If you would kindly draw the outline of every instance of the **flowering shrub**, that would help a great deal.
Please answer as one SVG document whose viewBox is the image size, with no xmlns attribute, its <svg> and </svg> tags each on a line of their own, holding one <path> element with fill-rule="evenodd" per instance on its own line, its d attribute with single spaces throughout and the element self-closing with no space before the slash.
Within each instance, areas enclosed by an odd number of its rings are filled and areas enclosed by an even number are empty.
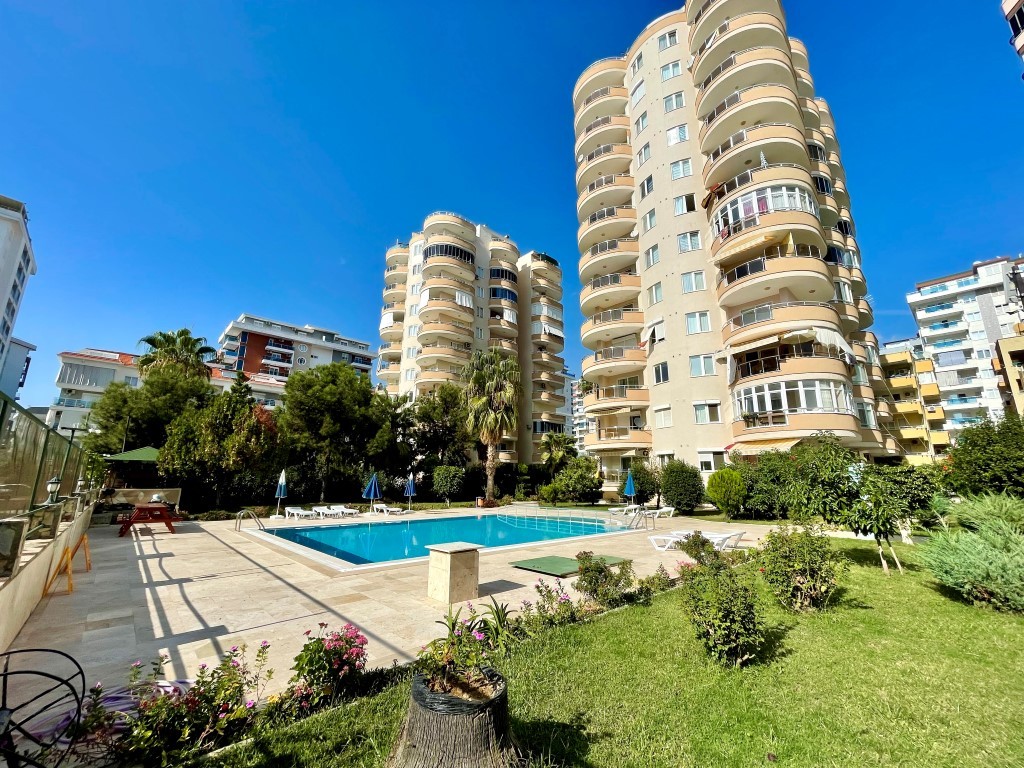
<svg viewBox="0 0 1024 768">
<path fill-rule="evenodd" d="M 628 591 L 632 588 L 634 581 L 632 560 L 625 560 L 613 566 L 608 565 L 600 558 L 594 556 L 592 552 L 584 551 L 577 554 L 577 560 L 579 564 L 579 577 L 574 585 L 577 590 L 601 607 L 610 608 L 623 604 L 626 600 Z"/>
<path fill-rule="evenodd" d="M 846 560 L 834 550 L 828 537 L 813 527 L 806 530 L 796 530 L 785 528 L 769 533 L 765 538 L 760 558 L 760 571 L 773 593 L 786 608 L 797 611 L 814 610 L 825 606 L 838 588 L 839 582 L 847 567 Z"/>
<path fill-rule="evenodd" d="M 446 635 L 434 640 L 423 648 L 418 656 L 418 665 L 426 677 L 432 690 L 445 693 L 463 689 L 465 684 L 474 685 L 484 683 L 486 679 L 482 671 L 489 657 L 491 650 L 479 616 L 470 603 L 468 618 L 461 618 L 462 608 L 457 609 L 453 615 L 450 609 L 445 618 L 437 622 L 447 629 Z"/>
<path fill-rule="evenodd" d="M 532 635 L 543 629 L 564 624 L 578 623 L 586 620 L 590 612 L 583 601 L 576 601 L 566 592 L 560 579 L 555 579 L 553 587 L 541 578 L 534 586 L 538 596 L 535 602 L 523 600 L 519 624 L 525 634 Z"/>
<path fill-rule="evenodd" d="M 316 636 L 309 629 L 304 633 L 307 639 L 294 661 L 291 694 L 300 708 L 305 709 L 332 701 L 345 694 L 357 675 L 364 671 L 367 639 L 353 624 L 347 624 L 340 630 L 328 630 L 328 624 L 321 622 Z"/>
</svg>

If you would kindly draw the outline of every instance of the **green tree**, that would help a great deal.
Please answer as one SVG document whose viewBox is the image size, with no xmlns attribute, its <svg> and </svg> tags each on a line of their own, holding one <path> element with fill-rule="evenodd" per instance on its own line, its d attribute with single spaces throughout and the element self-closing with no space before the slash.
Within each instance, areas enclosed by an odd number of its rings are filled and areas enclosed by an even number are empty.
<svg viewBox="0 0 1024 768">
<path fill-rule="evenodd" d="M 434 468 L 432 480 L 435 493 L 445 499 L 446 505 L 450 506 L 451 499 L 461 494 L 465 478 L 465 469 L 460 466 L 453 466 L 441 465 Z"/>
<path fill-rule="evenodd" d="M 382 473 L 388 478 L 403 484 L 410 470 L 413 457 L 413 448 L 412 437 L 414 429 L 414 413 L 408 406 L 408 396 L 393 398 L 384 392 L 375 390 L 372 395 L 370 407 L 370 417 L 377 431 L 367 444 L 366 460 L 369 466 Z"/>
<path fill-rule="evenodd" d="M 516 434 L 518 427 L 518 404 L 521 392 L 521 373 L 516 358 L 505 354 L 498 347 L 485 351 L 476 350 L 463 372 L 463 378 L 466 383 L 467 427 L 471 434 L 476 435 L 487 449 L 485 468 L 487 481 L 485 495 L 487 500 L 494 500 L 494 478 L 498 461 L 498 446 L 504 434 Z"/>
<path fill-rule="evenodd" d="M 574 457 L 568 461 L 567 465 L 558 473 L 552 485 L 556 486 L 555 497 L 566 499 L 574 503 L 587 504 L 594 504 L 601 497 L 601 482 L 596 461 L 587 457 Z"/>
<path fill-rule="evenodd" d="M 723 467 L 711 475 L 708 481 L 706 491 L 707 495 L 719 510 L 725 514 L 727 518 L 731 519 L 741 510 L 746 494 L 746 488 L 744 480 L 741 474 L 737 469 L 729 467 Z"/>
<path fill-rule="evenodd" d="M 345 477 L 357 483 L 359 470 L 365 464 L 368 443 L 378 434 L 379 426 L 374 420 L 373 389 L 368 377 L 360 374 L 347 363 L 334 363 L 302 371 L 293 372 L 288 378 L 277 420 L 283 436 L 292 453 L 296 463 L 311 466 L 320 487 L 320 501 L 325 500 L 328 482 L 334 478 Z"/>
<path fill-rule="evenodd" d="M 210 370 L 206 363 L 216 354 L 216 350 L 207 344 L 205 337 L 193 337 L 190 330 L 185 328 L 175 331 L 158 331 L 142 338 L 139 343 L 147 345 L 148 349 L 138 358 L 138 367 L 144 378 L 153 370 L 171 367 L 178 369 L 183 375 L 210 380 Z"/>
<path fill-rule="evenodd" d="M 778 519 L 786 516 L 789 490 L 796 478 L 796 460 L 789 452 L 773 451 L 765 451 L 757 456 L 756 462 L 751 462 L 738 453 L 731 454 L 730 459 L 733 467 L 742 475 L 747 492 L 742 511 L 742 516 L 757 519 Z"/>
<path fill-rule="evenodd" d="M 548 470 L 550 477 L 554 478 L 570 459 L 576 457 L 577 451 L 573 435 L 557 432 L 546 432 L 541 439 L 541 461 Z"/>
<path fill-rule="evenodd" d="M 874 471 L 869 467 L 864 470 L 856 497 L 843 512 L 841 518 L 837 520 L 834 515 L 830 521 L 839 522 L 858 535 L 871 535 L 875 540 L 883 569 L 888 576 L 889 570 L 884 554 L 882 543 L 884 540 L 901 574 L 903 569 L 891 543 L 890 537 L 898 533 L 898 521 L 910 516 L 911 511 L 904 497 L 899 492 L 892 475 L 878 471 Z"/>
<path fill-rule="evenodd" d="M 987 419 L 978 424 L 965 428 L 959 434 L 955 444 L 950 450 L 946 466 L 949 488 L 962 495 L 1005 492 L 1016 497 L 1024 497 L 1024 425 L 1020 416 L 1010 408 L 1001 420 L 994 422 Z"/>
<path fill-rule="evenodd" d="M 704 492 L 704 485 L 700 472 L 696 467 L 677 460 L 671 460 L 662 469 L 662 493 L 665 504 L 672 507 L 681 514 L 687 514 L 692 512 L 703 502 Z"/>
<path fill-rule="evenodd" d="M 855 454 L 843 446 L 832 432 L 819 432 L 814 435 L 815 441 L 797 446 L 792 452 L 795 462 L 794 480 L 789 487 L 786 502 L 792 516 L 799 519 L 819 517 L 830 523 L 843 524 L 847 514 L 859 497 L 857 470 L 853 469 L 858 460 Z"/>
<path fill-rule="evenodd" d="M 661 494 L 661 489 L 658 476 L 647 462 L 639 458 L 632 458 L 631 469 L 633 477 L 635 494 L 632 501 L 637 504 L 645 504 L 656 495 Z M 628 476 L 620 482 L 619 492 L 624 498 L 628 498 L 625 493 Z"/>
<path fill-rule="evenodd" d="M 432 392 L 419 397 L 414 404 L 414 423 L 412 437 L 421 470 L 431 471 L 435 465 L 464 466 L 467 462 L 467 454 L 472 449 L 476 439 L 467 429 L 468 414 L 465 394 L 462 388 L 453 384 L 443 383 Z"/>
</svg>

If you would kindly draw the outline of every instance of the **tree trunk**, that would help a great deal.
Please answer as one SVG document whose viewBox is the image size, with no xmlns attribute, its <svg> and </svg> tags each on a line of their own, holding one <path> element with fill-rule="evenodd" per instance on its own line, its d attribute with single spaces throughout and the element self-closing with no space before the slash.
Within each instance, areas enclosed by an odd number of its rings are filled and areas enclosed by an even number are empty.
<svg viewBox="0 0 1024 768">
<path fill-rule="evenodd" d="M 886 542 L 889 548 L 890 553 L 894 560 L 900 573 L 903 574 L 903 570 L 902 566 L 888 537 L 886 537 Z"/>
<path fill-rule="evenodd" d="M 487 456 L 485 464 L 486 478 L 487 480 L 486 485 L 485 498 L 488 500 L 494 500 L 494 481 L 497 465 L 497 444 L 487 444 Z"/>
<path fill-rule="evenodd" d="M 488 701 L 470 701 L 430 692 L 421 675 L 414 677 L 410 707 L 394 749 L 387 763 L 387 768 L 508 768 L 522 764 L 510 732 L 507 693 L 503 678 L 496 676 L 500 683 L 499 691 Z"/>
<path fill-rule="evenodd" d="M 880 539 L 876 539 L 876 541 L 881 562 L 882 567 L 885 575 L 889 576 L 890 574 L 888 565 L 884 555 L 883 547 Z"/>
</svg>

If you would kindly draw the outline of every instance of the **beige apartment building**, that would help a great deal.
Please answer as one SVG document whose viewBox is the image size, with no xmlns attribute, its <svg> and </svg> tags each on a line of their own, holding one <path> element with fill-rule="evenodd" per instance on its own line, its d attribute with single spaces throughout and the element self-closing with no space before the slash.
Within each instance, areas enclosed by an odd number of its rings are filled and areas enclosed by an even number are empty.
<svg viewBox="0 0 1024 768">
<path fill-rule="evenodd" d="M 624 56 L 600 60 L 584 70 L 573 91 L 575 121 L 583 345 L 593 352 L 583 361 L 583 376 L 594 388 L 585 400 L 585 413 L 598 423 L 586 439 L 587 450 L 600 458 L 609 488 L 634 456 L 677 457 L 713 472 L 734 449 L 746 455 L 792 446 L 820 430 L 829 430 L 866 457 L 897 455 L 897 442 L 880 429 L 874 388 L 884 389 L 867 290 L 834 121 L 826 101 L 816 96 L 805 46 L 787 34 L 784 14 L 778 0 L 708 0 L 662 16 L 648 25 Z"/>
<path fill-rule="evenodd" d="M 568 418 L 564 361 L 560 354 L 564 348 L 561 273 L 557 260 L 535 250 L 522 254 L 510 238 L 452 212 L 435 212 L 425 219 L 422 230 L 413 234 L 409 241 L 387 249 L 377 373 L 391 395 L 417 397 L 444 383 L 460 383 L 462 371 L 473 351 L 496 347 L 518 358 L 523 384 L 518 433 L 504 436 L 499 455 L 501 461 L 529 463 L 539 460 L 539 444 L 545 432 L 565 432 Z"/>
<path fill-rule="evenodd" d="M 1012 35 L 1010 39 L 1010 43 L 1018 55 L 1024 61 L 1024 0 L 1002 0 L 1002 9 L 1005 17 L 1011 29 Z"/>
</svg>

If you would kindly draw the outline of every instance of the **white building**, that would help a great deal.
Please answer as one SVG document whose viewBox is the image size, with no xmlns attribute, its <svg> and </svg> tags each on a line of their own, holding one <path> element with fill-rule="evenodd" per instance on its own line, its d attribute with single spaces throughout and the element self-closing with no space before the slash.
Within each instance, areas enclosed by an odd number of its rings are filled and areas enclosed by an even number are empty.
<svg viewBox="0 0 1024 768">
<path fill-rule="evenodd" d="M 269 409 L 275 409 L 281 402 L 286 384 L 277 377 L 261 373 L 247 375 L 247 383 L 250 387 L 254 399 L 260 404 Z M 211 384 L 219 390 L 224 391 L 229 390 L 237 378 L 238 374 L 236 370 L 211 364 Z"/>
<path fill-rule="evenodd" d="M 15 400 L 19 398 L 18 392 L 24 386 L 31 361 L 31 352 L 36 351 L 36 346 L 12 336 L 9 342 L 7 351 L 0 369 L 0 391 Z"/>
<path fill-rule="evenodd" d="M 27 225 L 27 213 L 24 203 L 0 195 L 0 301 L 3 305 L 3 313 L 0 317 L 0 370 L 3 369 L 11 344 L 12 334 L 24 295 L 28 278 L 36 273 L 36 263 Z"/>
<path fill-rule="evenodd" d="M 141 384 L 137 364 L 138 356 L 131 353 L 89 348 L 77 352 L 67 351 L 58 354 L 61 365 L 56 381 L 60 393 L 49 409 L 46 419 L 47 425 L 56 426 L 58 430 L 85 426 L 91 409 L 111 383 L 124 382 L 135 388 Z"/>
<path fill-rule="evenodd" d="M 581 389 L 583 381 L 582 379 L 575 379 L 570 382 L 571 396 L 571 417 L 572 433 L 575 439 L 578 453 L 582 456 L 588 455 L 585 448 L 585 437 L 591 429 L 591 423 L 584 411 L 584 395 Z"/>
</svg>

